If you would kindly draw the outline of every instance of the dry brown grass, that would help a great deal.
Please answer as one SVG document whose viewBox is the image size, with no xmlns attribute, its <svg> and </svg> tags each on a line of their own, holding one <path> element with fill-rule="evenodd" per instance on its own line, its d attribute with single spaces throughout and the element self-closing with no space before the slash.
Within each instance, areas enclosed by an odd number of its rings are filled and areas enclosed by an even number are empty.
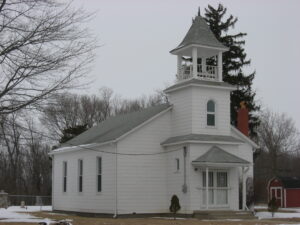
<svg viewBox="0 0 300 225">
<path fill-rule="evenodd" d="M 72 220 L 72 225 L 260 225 L 291 224 L 300 223 L 300 218 L 286 219 L 259 220 L 237 221 L 203 221 L 195 219 L 177 220 L 160 219 L 152 218 L 122 218 L 116 219 L 108 218 L 104 218 L 86 217 L 54 213 L 54 214 L 47 212 L 33 212 L 32 215 L 38 217 L 43 218 L 47 218 L 55 220 L 59 220 L 68 219 Z M 6 223 L 0 221 L 0 225 L 36 225 L 37 223 Z"/>
</svg>

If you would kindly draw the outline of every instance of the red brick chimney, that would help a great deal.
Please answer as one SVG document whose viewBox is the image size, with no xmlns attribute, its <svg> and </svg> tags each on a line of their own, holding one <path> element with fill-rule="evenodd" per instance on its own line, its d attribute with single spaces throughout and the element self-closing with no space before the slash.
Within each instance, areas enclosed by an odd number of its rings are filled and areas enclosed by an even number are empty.
<svg viewBox="0 0 300 225">
<path fill-rule="evenodd" d="M 244 134 L 244 135 L 249 136 L 249 112 L 244 101 L 243 100 L 240 104 L 240 108 L 238 109 L 237 116 L 237 129 Z"/>
</svg>

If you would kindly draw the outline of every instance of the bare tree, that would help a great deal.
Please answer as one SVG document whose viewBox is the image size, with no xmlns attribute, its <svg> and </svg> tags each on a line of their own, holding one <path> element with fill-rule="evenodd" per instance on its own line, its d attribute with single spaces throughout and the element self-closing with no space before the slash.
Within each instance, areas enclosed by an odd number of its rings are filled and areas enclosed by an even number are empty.
<svg viewBox="0 0 300 225">
<path fill-rule="evenodd" d="M 93 95 L 90 96 L 86 95 L 82 95 L 67 93 L 59 94 L 54 96 L 54 101 L 51 101 L 49 105 L 43 108 L 43 113 L 41 117 L 42 122 L 51 133 L 52 137 L 59 139 L 64 135 L 64 131 L 69 128 L 74 128 L 78 126 L 85 126 L 89 128 L 103 121 L 108 118 L 111 114 L 112 108 L 111 101 L 113 93 L 111 89 L 105 88 L 101 88 L 99 96 Z"/>
<path fill-rule="evenodd" d="M 0 0 L 0 114 L 8 114 L 29 106 L 33 107 L 38 105 L 43 100 L 52 94 L 70 88 L 78 86 L 78 79 L 85 75 L 94 57 L 93 51 L 96 47 L 96 43 L 95 39 L 86 28 L 85 23 L 90 20 L 92 15 L 86 13 L 80 9 L 73 9 L 70 3 L 63 3 L 63 1 L 49 0 Z"/>
<path fill-rule="evenodd" d="M 18 193 L 24 185 L 24 181 L 22 178 L 22 167 L 23 169 L 22 161 L 22 157 L 23 151 L 21 131 L 18 124 L 17 120 L 18 116 L 17 114 L 12 114 L 5 117 L 2 116 L 0 122 L 0 137 L 1 154 L 3 162 L 3 168 L 4 174 L 0 177 L 2 186 L 2 189 L 11 190 L 16 193 Z"/>
<path fill-rule="evenodd" d="M 20 111 L 17 113 L 13 113 L 9 115 L 1 116 L 0 131 L 0 188 L 9 191 L 9 193 L 22 194 L 27 194 L 46 195 L 50 194 L 51 186 L 51 167 L 50 169 L 51 162 L 48 155 L 50 148 L 45 139 L 43 134 L 37 131 L 32 120 L 26 121 L 21 121 L 25 115 L 20 115 Z"/>
<path fill-rule="evenodd" d="M 23 131 L 25 137 L 24 156 L 22 160 L 24 161 L 24 168 L 26 169 L 24 172 L 24 176 L 26 180 L 27 193 L 30 194 L 49 195 L 51 192 L 51 161 L 48 155 L 50 151 L 50 146 L 45 143 L 44 139 L 45 139 L 42 133 L 37 132 L 37 128 L 32 120 L 28 120 L 26 124 L 26 130 Z"/>
<path fill-rule="evenodd" d="M 294 124 L 293 120 L 286 115 L 272 112 L 269 110 L 263 110 L 260 116 L 261 123 L 258 129 L 257 141 L 261 149 L 255 160 L 254 171 L 254 182 L 255 202 L 262 202 L 266 203 L 268 199 L 267 196 L 267 190 L 266 188 L 268 180 L 276 176 L 300 176 L 299 163 L 299 157 L 297 159 L 297 154 L 299 155 L 299 134 Z"/>
<path fill-rule="evenodd" d="M 258 130 L 258 137 L 259 145 L 261 146 L 262 150 L 268 153 L 271 165 L 271 170 L 274 175 L 278 175 L 279 171 L 278 161 L 280 157 L 287 154 L 289 155 L 294 154 L 297 152 L 299 144 L 299 134 L 294 124 L 294 121 L 285 114 L 281 114 L 275 113 L 267 110 L 262 113 L 260 117 L 261 119 L 261 123 Z"/>
</svg>

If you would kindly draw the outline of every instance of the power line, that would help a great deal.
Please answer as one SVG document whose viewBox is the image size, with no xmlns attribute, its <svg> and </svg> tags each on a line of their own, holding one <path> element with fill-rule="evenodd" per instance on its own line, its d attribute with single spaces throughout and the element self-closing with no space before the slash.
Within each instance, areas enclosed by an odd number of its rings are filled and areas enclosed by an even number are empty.
<svg viewBox="0 0 300 225">
<path fill-rule="evenodd" d="M 145 156 L 158 155 L 165 154 L 182 150 L 182 148 L 178 148 L 171 150 L 162 152 L 148 153 L 126 153 L 112 152 L 100 150 L 98 150 L 91 148 L 83 146 L 73 144 L 69 143 L 65 143 L 63 144 L 68 145 L 71 147 L 77 147 L 79 148 L 97 152 L 101 152 L 103 153 L 116 155 L 135 156 Z M 27 128 L 18 124 L 17 125 L 18 127 L 24 130 L 30 131 L 30 132 L 38 134 L 51 140 L 57 141 L 58 140 L 54 138 L 44 134 L 44 133 L 36 131 L 32 129 Z M 11 125 L 13 124 L 8 124 L 7 121 L 2 121 L 4 122 L 8 125 L 12 126 Z M 58 150 L 57 152 L 59 152 Z"/>
</svg>

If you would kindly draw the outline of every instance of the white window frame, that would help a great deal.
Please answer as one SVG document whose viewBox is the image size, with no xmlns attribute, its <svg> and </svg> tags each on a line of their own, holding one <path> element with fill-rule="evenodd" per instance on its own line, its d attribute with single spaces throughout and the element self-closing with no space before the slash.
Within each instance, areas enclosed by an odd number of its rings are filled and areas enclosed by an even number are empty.
<svg viewBox="0 0 300 225">
<path fill-rule="evenodd" d="M 273 196 L 272 197 L 272 193 L 273 189 L 275 192 L 275 196 L 274 196 L 276 199 L 277 200 L 280 198 L 276 195 L 278 194 L 277 191 L 278 190 L 280 190 L 280 197 L 281 195 L 280 200 L 280 207 L 284 206 L 283 205 L 283 192 L 282 187 L 276 186 L 272 187 L 270 189 L 270 200 L 271 200 Z"/>
<path fill-rule="evenodd" d="M 209 208 L 220 207 L 228 207 L 229 205 L 230 200 L 229 195 L 230 186 L 229 179 L 229 170 L 221 169 L 212 169 L 214 170 L 210 170 L 209 172 L 213 173 L 213 182 L 212 180 L 213 186 L 211 187 L 210 185 L 208 188 L 209 190 L 213 190 L 213 204 L 210 204 L 209 202 Z M 218 187 L 217 184 L 217 175 L 219 172 L 224 173 L 222 172 L 227 173 L 227 187 Z M 227 204 L 217 204 L 217 191 L 220 190 L 227 190 Z M 200 173 L 202 174 L 201 189 L 204 193 L 203 192 L 202 196 L 206 195 L 206 178 L 204 181 L 204 177 L 203 175 L 204 173 L 206 177 L 206 171 L 204 170 Z M 202 199 L 201 203 L 202 207 L 206 207 L 206 198 L 204 199 Z"/>
<path fill-rule="evenodd" d="M 212 99 L 209 99 L 206 103 L 206 126 L 208 127 L 212 127 L 212 128 L 216 127 L 216 101 Z M 214 125 L 209 125 L 208 122 L 208 115 L 213 115 L 214 117 Z M 209 112 L 208 109 L 208 104 L 210 101 L 213 102 L 214 106 L 214 112 Z"/>
</svg>

